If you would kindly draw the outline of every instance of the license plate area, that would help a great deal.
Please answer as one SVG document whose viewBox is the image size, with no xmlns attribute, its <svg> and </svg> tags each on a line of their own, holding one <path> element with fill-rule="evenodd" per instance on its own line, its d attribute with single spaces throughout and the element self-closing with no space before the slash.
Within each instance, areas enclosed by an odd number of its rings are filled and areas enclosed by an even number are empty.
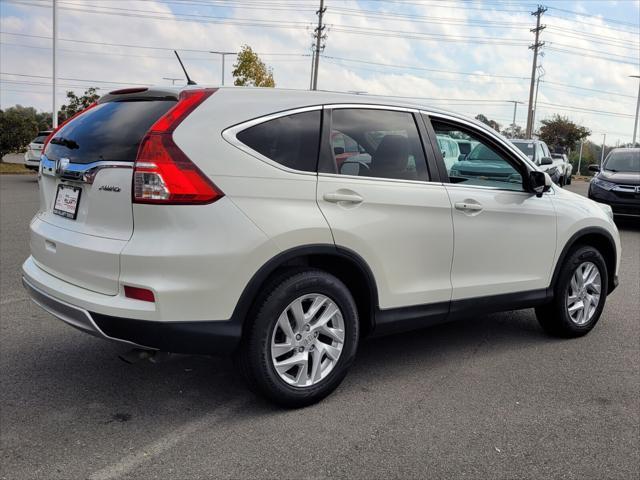
<svg viewBox="0 0 640 480">
<path fill-rule="evenodd" d="M 79 187 L 69 185 L 61 184 L 58 186 L 53 209 L 53 213 L 69 219 L 74 220 L 77 218 L 78 208 L 82 189 Z"/>
</svg>

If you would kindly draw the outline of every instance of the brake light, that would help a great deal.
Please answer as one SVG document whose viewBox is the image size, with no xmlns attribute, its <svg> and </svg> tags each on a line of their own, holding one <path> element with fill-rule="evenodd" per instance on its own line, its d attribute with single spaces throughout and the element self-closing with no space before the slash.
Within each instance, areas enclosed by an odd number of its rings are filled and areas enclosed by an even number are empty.
<svg viewBox="0 0 640 480">
<path fill-rule="evenodd" d="M 60 125 L 49 134 L 45 140 L 42 149 L 43 154 L 49 142 L 53 137 L 57 133 L 67 124 L 72 120 L 91 109 L 97 106 L 98 104 L 96 101 L 84 109 L 76 113 L 72 116 L 63 121 Z"/>
<path fill-rule="evenodd" d="M 128 286 L 124 285 L 124 292 L 126 297 L 138 300 L 150 302 L 155 302 L 154 294 L 152 290 L 136 287 Z"/>
<path fill-rule="evenodd" d="M 129 88 L 114 90 L 109 92 L 110 95 L 119 95 L 123 94 L 140 93 L 144 92 L 148 90 L 148 88 L 144 87 L 142 88 Z"/>
<path fill-rule="evenodd" d="M 217 90 L 214 89 L 183 90 L 176 105 L 154 123 L 143 139 L 139 148 L 134 170 L 133 203 L 172 204 L 205 204 L 214 202 L 224 195 L 211 181 L 182 151 L 174 142 L 172 135 L 177 126 L 199 105 Z"/>
</svg>

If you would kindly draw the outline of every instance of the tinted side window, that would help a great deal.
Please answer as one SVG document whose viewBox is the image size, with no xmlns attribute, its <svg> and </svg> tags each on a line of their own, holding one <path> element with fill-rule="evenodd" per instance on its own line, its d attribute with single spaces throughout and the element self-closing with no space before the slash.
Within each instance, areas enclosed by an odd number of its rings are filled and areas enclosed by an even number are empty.
<svg viewBox="0 0 640 480">
<path fill-rule="evenodd" d="M 316 172 L 320 136 L 321 110 L 316 110 L 281 117 L 267 121 L 241 131 L 236 135 L 237 139 L 252 149 L 270 159 L 286 167 L 297 170 Z"/>
<path fill-rule="evenodd" d="M 428 180 L 425 156 L 415 121 L 412 113 L 362 108 L 364 109 L 337 109 L 332 111 L 331 140 L 331 148 L 336 172 L 341 174 L 368 177 L 411 180 Z M 341 139 L 348 139 L 358 145 L 346 156 L 342 148 Z"/>
<path fill-rule="evenodd" d="M 444 122 L 432 121 L 432 124 L 438 138 L 446 137 L 455 139 L 460 138 L 470 140 L 471 150 L 467 155 L 460 155 L 456 159 L 443 157 L 451 183 L 463 183 L 467 185 L 486 186 L 510 190 L 523 191 L 523 180 L 521 175 L 511 162 L 486 141 L 468 129 Z"/>
</svg>

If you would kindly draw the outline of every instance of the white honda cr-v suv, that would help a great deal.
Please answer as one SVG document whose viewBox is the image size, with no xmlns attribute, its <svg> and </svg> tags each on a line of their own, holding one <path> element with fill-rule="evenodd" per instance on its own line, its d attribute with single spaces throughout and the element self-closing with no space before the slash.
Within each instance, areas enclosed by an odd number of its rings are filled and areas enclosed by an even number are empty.
<svg viewBox="0 0 640 480">
<path fill-rule="evenodd" d="M 111 92 L 56 131 L 45 146 L 39 177 L 41 206 L 30 226 L 31 255 L 23 265 L 24 284 L 33 300 L 53 315 L 85 332 L 145 349 L 196 354 L 234 353 L 252 388 L 281 404 L 299 407 L 319 400 L 336 388 L 354 360 L 359 341 L 368 336 L 400 331 L 493 311 L 533 307 L 544 330 L 567 338 L 587 334 L 599 319 L 607 296 L 616 286 L 621 243 L 609 208 L 558 188 L 512 144 L 481 123 L 408 101 L 356 95 L 265 89 L 187 87 L 183 89 L 128 89 Z M 447 167 L 438 146 L 438 137 L 469 140 L 475 148 Z"/>
</svg>

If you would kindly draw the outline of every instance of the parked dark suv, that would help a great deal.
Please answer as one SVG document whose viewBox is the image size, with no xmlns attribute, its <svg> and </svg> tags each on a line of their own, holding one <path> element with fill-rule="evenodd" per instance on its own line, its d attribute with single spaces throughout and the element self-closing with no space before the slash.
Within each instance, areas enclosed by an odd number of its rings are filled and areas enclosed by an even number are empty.
<svg viewBox="0 0 640 480">
<path fill-rule="evenodd" d="M 590 165 L 589 170 L 597 172 L 590 183 L 588 195 L 590 199 L 610 205 L 613 211 L 614 215 L 622 217 L 633 217 L 640 218 L 640 148 L 618 148 L 611 151 L 604 161 L 602 167 L 598 165 Z"/>
</svg>

